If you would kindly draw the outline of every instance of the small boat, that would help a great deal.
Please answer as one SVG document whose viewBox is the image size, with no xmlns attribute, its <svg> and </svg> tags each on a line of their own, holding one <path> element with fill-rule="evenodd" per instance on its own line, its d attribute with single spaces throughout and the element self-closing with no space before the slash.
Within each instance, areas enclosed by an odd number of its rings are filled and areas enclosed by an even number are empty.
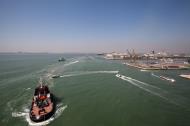
<svg viewBox="0 0 190 126">
<path fill-rule="evenodd" d="M 190 79 L 190 74 L 182 74 L 178 76 L 188 79 Z"/>
<path fill-rule="evenodd" d="M 149 70 L 144 69 L 140 69 L 141 72 L 147 72 Z"/>
<path fill-rule="evenodd" d="M 123 77 L 119 74 L 116 74 L 116 77 L 120 77 L 118 78 Z"/>
<path fill-rule="evenodd" d="M 52 78 L 59 78 L 61 76 L 57 75 L 53 75 Z"/>
<path fill-rule="evenodd" d="M 163 76 L 159 76 L 154 74 L 155 73 L 151 73 L 151 75 L 160 79 L 169 81 L 173 83 L 174 81 L 175 83 L 175 79 Z"/>
<path fill-rule="evenodd" d="M 31 107 L 29 115 L 30 115 L 30 119 L 34 122 L 42 122 L 50 118 L 54 115 L 55 109 L 55 101 L 53 97 L 53 94 L 50 93 L 48 86 L 42 84 L 36 88 L 35 91 L 33 98 Z"/>
<path fill-rule="evenodd" d="M 65 58 L 61 57 L 61 59 L 60 57 L 58 61 L 61 62 L 65 61 Z"/>
<path fill-rule="evenodd" d="M 172 82 L 175 82 L 175 79 L 163 76 L 160 76 L 160 79 L 165 80 Z"/>
<path fill-rule="evenodd" d="M 115 76 L 122 79 L 127 79 L 131 80 L 133 78 L 125 76 L 120 74 L 116 74 Z"/>
</svg>

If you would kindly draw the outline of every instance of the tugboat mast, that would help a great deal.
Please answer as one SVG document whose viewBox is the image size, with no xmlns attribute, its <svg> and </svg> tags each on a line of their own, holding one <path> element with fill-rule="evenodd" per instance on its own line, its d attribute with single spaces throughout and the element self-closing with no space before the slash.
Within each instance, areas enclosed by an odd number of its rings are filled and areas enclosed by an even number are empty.
<svg viewBox="0 0 190 126">
<path fill-rule="evenodd" d="M 43 81 L 41 77 L 40 76 L 39 85 L 40 83 L 40 88 L 44 87 L 43 86 Z"/>
</svg>

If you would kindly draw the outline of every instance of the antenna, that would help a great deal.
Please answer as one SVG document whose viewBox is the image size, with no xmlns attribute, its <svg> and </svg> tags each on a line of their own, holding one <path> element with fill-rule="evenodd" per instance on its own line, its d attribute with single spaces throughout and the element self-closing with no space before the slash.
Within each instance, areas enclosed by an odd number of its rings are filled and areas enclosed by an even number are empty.
<svg viewBox="0 0 190 126">
<path fill-rule="evenodd" d="M 130 53 L 128 49 L 127 50 L 127 51 L 130 56 L 131 58 L 132 56 L 132 54 Z"/>
<path fill-rule="evenodd" d="M 136 56 L 137 56 L 134 49 L 133 49 L 132 53 L 133 51 L 133 62 L 136 63 Z"/>
<path fill-rule="evenodd" d="M 41 89 L 43 85 L 43 80 L 41 76 L 39 82 Z"/>
</svg>

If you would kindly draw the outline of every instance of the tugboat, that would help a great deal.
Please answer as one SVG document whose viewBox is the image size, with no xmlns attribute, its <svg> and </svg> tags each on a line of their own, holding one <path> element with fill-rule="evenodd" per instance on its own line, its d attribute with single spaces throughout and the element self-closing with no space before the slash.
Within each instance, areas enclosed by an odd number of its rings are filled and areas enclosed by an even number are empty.
<svg viewBox="0 0 190 126">
<path fill-rule="evenodd" d="M 59 78 L 61 76 L 57 75 L 53 75 L 52 78 Z"/>
<path fill-rule="evenodd" d="M 64 62 L 65 60 L 65 58 L 61 57 L 57 60 L 60 62 Z"/>
<path fill-rule="evenodd" d="M 52 117 L 55 111 L 55 101 L 53 97 L 53 94 L 50 93 L 48 86 L 44 85 L 41 82 L 40 86 L 38 86 L 35 90 L 35 92 L 33 98 L 31 107 L 29 115 L 30 115 L 30 119 L 34 122 L 41 122 L 46 120 Z"/>
</svg>

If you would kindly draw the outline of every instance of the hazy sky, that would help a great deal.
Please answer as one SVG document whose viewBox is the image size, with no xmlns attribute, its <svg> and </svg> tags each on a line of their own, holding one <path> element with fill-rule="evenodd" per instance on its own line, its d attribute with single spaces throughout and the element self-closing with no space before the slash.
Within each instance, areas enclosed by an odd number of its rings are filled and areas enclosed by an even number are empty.
<svg viewBox="0 0 190 126">
<path fill-rule="evenodd" d="M 190 52 L 190 0 L 0 0 L 0 52 L 13 52 L 17 51 L 36 52 L 108 52 L 117 51 L 124 52 L 128 49 L 135 49 L 140 52 L 155 50 L 157 51 L 184 52 Z"/>
</svg>

